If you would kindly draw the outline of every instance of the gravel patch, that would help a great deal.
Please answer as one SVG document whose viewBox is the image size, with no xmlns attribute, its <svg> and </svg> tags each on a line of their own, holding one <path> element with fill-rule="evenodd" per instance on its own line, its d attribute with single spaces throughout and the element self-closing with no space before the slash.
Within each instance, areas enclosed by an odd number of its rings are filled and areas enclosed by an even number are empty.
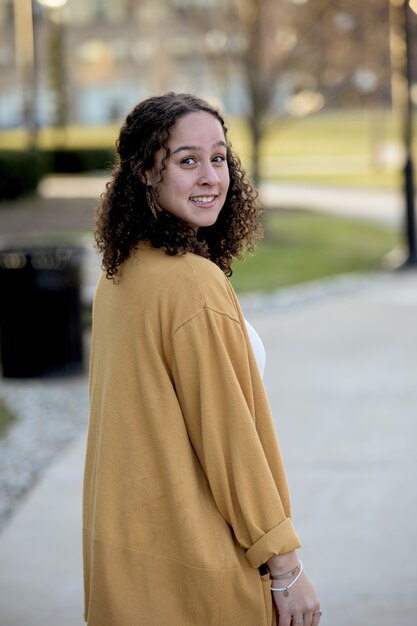
<svg viewBox="0 0 417 626">
<path fill-rule="evenodd" d="M 17 418 L 16 422 L 10 426 L 4 438 L 0 439 L 0 530 L 3 528 L 22 498 L 35 483 L 43 471 L 67 445 L 86 429 L 88 414 L 88 382 L 86 375 L 77 377 L 37 380 L 0 379 L 0 396 Z"/>
</svg>

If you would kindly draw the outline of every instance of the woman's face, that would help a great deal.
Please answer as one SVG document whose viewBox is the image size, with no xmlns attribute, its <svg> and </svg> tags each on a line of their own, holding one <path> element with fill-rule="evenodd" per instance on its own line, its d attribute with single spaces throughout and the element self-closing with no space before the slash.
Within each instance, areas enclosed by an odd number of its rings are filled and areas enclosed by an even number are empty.
<svg viewBox="0 0 417 626">
<path fill-rule="evenodd" d="M 146 173 L 146 184 L 152 187 L 154 201 L 157 207 L 169 212 L 185 221 L 196 230 L 201 227 L 214 225 L 224 204 L 229 185 L 229 172 L 226 157 L 226 143 L 222 126 L 215 116 L 205 111 L 200 111 L 187 114 L 179 119 L 172 128 L 168 145 L 171 155 L 164 161 L 163 180 L 160 182 L 160 173 L 165 152 L 162 148 L 156 155 L 154 167 Z"/>
</svg>

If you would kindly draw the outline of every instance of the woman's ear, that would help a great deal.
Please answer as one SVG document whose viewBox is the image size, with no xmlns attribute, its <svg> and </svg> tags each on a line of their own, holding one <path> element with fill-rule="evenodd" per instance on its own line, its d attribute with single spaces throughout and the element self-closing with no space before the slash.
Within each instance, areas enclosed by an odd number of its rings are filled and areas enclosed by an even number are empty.
<svg viewBox="0 0 417 626">
<path fill-rule="evenodd" d="M 156 183 L 157 179 L 155 169 L 151 169 L 143 171 L 139 174 L 139 178 L 142 183 L 147 187 L 153 187 Z"/>
<path fill-rule="evenodd" d="M 141 172 L 139 175 L 139 180 L 146 186 L 148 186 L 148 172 Z"/>
</svg>

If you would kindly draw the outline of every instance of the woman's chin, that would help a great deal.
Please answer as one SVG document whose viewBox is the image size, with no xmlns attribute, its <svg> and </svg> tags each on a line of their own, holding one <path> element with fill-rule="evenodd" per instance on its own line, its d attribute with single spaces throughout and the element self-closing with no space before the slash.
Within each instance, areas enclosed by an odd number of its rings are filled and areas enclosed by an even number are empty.
<svg viewBox="0 0 417 626">
<path fill-rule="evenodd" d="M 216 213 L 217 214 L 206 215 L 200 218 L 194 227 L 197 228 L 201 228 L 213 226 L 217 221 L 219 215 Z"/>
</svg>

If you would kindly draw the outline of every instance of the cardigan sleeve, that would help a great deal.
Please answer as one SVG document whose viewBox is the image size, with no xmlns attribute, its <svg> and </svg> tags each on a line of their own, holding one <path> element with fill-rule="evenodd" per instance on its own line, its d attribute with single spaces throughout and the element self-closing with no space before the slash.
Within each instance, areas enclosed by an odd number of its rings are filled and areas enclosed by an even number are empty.
<svg viewBox="0 0 417 626">
<path fill-rule="evenodd" d="M 255 365 L 251 367 L 247 342 L 239 320 L 205 307 L 177 329 L 173 336 L 172 369 L 173 380 L 191 442 L 207 478 L 216 504 L 222 516 L 231 526 L 238 542 L 246 551 L 246 557 L 252 567 L 257 567 L 274 555 L 290 551 L 301 545 L 291 522 L 288 492 L 285 474 L 264 389 Z"/>
</svg>

